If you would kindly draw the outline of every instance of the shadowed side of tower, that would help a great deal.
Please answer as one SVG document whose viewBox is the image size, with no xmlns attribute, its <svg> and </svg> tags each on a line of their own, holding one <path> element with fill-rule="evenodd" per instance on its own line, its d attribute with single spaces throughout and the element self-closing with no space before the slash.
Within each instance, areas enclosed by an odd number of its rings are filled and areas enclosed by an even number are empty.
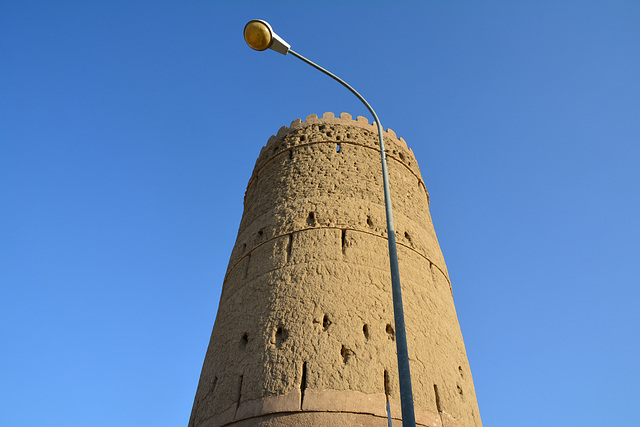
<svg viewBox="0 0 640 427">
<path fill-rule="evenodd" d="M 188 426 L 387 426 L 386 401 L 391 401 L 391 417 L 400 425 L 400 406 L 387 235 L 378 139 L 375 127 L 361 117 L 354 121 L 345 112 L 338 118 L 327 112 L 322 119 L 313 115 L 282 128 L 261 151 L 247 188 L 242 219 L 227 271 L 215 322 Z M 430 217 L 428 195 L 412 151 L 388 129 L 385 140 L 398 248 L 408 344 L 417 423 L 426 426 L 481 426 L 472 378 L 455 310 L 449 278 Z"/>
</svg>

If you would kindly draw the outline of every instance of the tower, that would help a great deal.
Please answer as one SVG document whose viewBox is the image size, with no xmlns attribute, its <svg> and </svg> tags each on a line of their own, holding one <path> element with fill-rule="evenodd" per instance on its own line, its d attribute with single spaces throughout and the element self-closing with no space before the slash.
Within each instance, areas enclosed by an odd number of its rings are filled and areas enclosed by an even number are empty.
<svg viewBox="0 0 640 427">
<path fill-rule="evenodd" d="M 394 423 L 400 425 L 400 405 L 385 214 L 377 130 L 365 118 L 325 113 L 322 119 L 313 114 L 304 121 L 296 120 L 270 138 L 260 153 L 245 193 L 244 212 L 223 285 L 218 311 L 194 401 L 189 427 L 238 426 L 387 426 L 387 400 Z M 428 194 L 413 153 L 390 129 L 385 134 L 386 149 L 397 242 L 417 425 L 451 427 L 481 426 L 473 382 L 455 310 L 449 277 L 430 217 Z"/>
</svg>

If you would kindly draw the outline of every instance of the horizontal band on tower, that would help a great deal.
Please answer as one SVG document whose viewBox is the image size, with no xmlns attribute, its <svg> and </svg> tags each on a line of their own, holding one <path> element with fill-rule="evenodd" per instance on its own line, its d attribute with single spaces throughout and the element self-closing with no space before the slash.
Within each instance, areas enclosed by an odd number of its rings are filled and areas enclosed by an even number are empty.
<svg viewBox="0 0 640 427">
<path fill-rule="evenodd" d="M 365 416 L 362 420 L 370 419 L 372 426 L 387 421 L 386 404 L 387 399 L 384 393 L 369 395 L 357 391 L 345 390 L 341 391 L 335 390 L 306 390 L 303 401 L 300 390 L 293 390 L 285 395 L 271 396 L 241 403 L 239 406 L 235 403 L 222 413 L 213 416 L 202 423 L 202 427 L 231 427 L 248 421 L 257 422 L 257 418 L 264 418 L 269 415 L 303 413 L 307 412 L 316 413 L 331 413 L 354 414 Z M 456 420 L 447 413 L 416 407 L 415 412 L 417 425 L 431 427 L 453 427 L 457 425 Z M 401 421 L 401 407 L 400 402 L 390 398 L 391 419 Z M 444 419 L 448 420 L 443 426 Z"/>
</svg>

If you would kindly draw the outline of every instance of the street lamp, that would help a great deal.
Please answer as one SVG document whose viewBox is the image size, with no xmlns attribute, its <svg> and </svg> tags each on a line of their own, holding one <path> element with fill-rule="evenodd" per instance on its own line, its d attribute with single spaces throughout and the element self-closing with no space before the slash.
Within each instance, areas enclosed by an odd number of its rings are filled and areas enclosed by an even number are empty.
<svg viewBox="0 0 640 427">
<path fill-rule="evenodd" d="M 270 48 L 284 55 L 289 53 L 336 80 L 354 94 L 367 108 L 373 116 L 378 130 L 383 179 L 385 206 L 387 225 L 394 314 L 394 320 L 396 328 L 396 341 L 403 426 L 415 426 L 415 419 L 411 381 L 402 298 L 398 264 L 397 250 L 391 203 L 386 160 L 381 123 L 376 113 L 367 101 L 354 89 L 344 81 L 332 73 L 290 49 L 290 45 L 277 35 L 266 21 L 260 20 L 252 20 L 245 25 L 244 32 L 245 41 L 253 50 L 262 51 Z"/>
</svg>

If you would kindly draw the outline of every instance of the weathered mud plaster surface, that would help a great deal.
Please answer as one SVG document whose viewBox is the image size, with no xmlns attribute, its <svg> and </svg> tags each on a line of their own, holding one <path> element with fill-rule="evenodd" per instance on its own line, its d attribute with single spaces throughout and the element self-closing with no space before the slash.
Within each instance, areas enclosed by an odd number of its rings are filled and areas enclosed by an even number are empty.
<svg viewBox="0 0 640 427">
<path fill-rule="evenodd" d="M 304 122 L 298 119 L 272 136 L 261 152 L 246 191 L 243 215 L 225 279 L 220 303 L 188 426 L 387 426 L 386 402 L 389 398 L 394 424 L 401 425 L 394 325 L 389 268 L 387 235 L 377 129 L 364 118 L 353 119 L 345 112 L 338 118 L 327 112 L 321 119 L 312 114 Z M 384 134 L 397 242 L 417 424 L 425 426 L 481 426 L 474 387 L 455 310 L 449 277 L 430 217 L 428 194 L 413 153 L 390 129 Z"/>
</svg>

